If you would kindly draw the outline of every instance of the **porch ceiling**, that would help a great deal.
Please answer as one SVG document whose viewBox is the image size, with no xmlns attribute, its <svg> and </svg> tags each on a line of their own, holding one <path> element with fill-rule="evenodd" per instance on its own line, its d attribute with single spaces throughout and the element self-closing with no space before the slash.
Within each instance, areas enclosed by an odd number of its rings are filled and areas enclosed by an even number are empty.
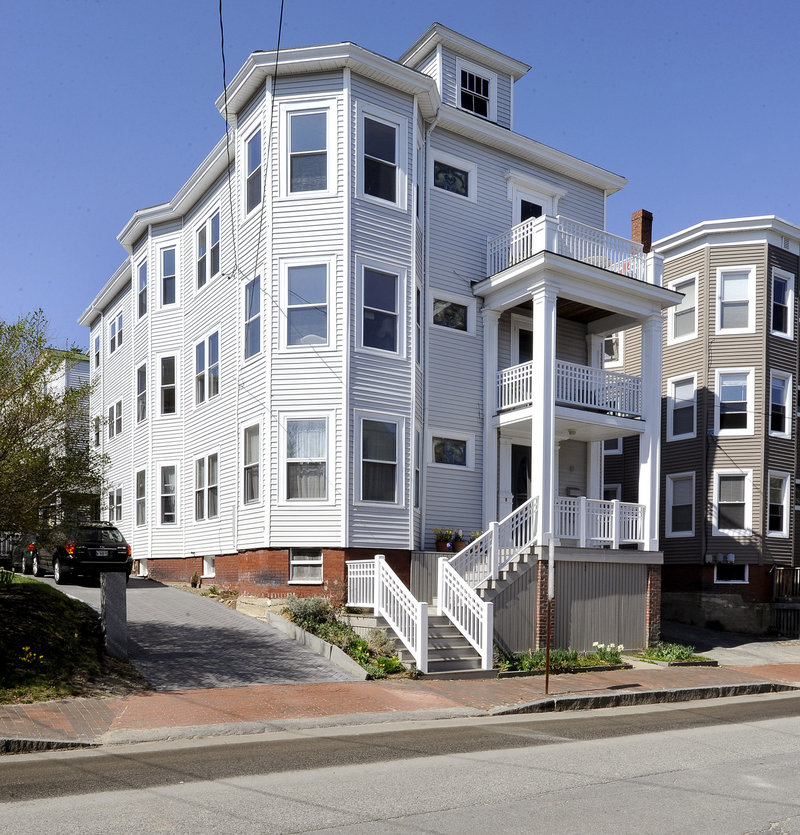
<svg viewBox="0 0 800 835">
<path fill-rule="evenodd" d="M 555 409 L 555 440 L 574 440 L 582 442 L 597 442 L 619 437 L 638 435 L 644 433 L 645 425 L 643 421 L 565 407 L 557 405 Z M 530 445 L 532 428 L 531 421 L 531 408 L 526 408 L 507 413 L 501 413 L 498 418 L 501 437 L 525 445 Z"/>
</svg>

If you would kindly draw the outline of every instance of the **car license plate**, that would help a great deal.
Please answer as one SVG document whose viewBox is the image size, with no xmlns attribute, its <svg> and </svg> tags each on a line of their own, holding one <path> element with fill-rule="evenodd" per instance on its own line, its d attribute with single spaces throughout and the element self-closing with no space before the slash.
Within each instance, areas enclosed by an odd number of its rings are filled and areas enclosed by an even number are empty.
<svg viewBox="0 0 800 835">
<path fill-rule="evenodd" d="M 96 554 L 97 557 L 107 557 L 108 555 L 108 550 L 106 549 L 97 549 Z"/>
</svg>

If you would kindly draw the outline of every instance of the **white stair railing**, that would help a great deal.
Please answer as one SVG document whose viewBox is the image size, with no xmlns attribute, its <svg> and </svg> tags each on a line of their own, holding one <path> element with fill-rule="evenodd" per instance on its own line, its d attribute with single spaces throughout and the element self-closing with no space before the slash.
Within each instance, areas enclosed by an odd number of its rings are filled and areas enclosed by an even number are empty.
<svg viewBox="0 0 800 835">
<path fill-rule="evenodd" d="M 482 600 L 469 584 L 459 575 L 446 558 L 442 556 L 439 560 L 438 575 L 438 590 L 439 614 L 444 615 L 450 620 L 481 656 L 481 669 L 488 670 L 493 669 L 493 604 Z"/>
<path fill-rule="evenodd" d="M 538 497 L 532 497 L 501 521 L 490 523 L 489 529 L 467 547 L 450 558 L 449 563 L 471 588 L 476 588 L 486 580 L 498 577 L 499 571 L 504 568 L 517 556 L 534 543 L 537 534 L 538 520 Z"/>
<path fill-rule="evenodd" d="M 414 658 L 417 668 L 423 673 L 428 673 L 428 606 L 426 602 L 417 601 L 393 570 L 386 563 L 384 555 L 378 553 L 373 560 L 347 561 L 348 585 L 348 606 L 372 607 L 375 614 L 384 618 Z"/>
</svg>

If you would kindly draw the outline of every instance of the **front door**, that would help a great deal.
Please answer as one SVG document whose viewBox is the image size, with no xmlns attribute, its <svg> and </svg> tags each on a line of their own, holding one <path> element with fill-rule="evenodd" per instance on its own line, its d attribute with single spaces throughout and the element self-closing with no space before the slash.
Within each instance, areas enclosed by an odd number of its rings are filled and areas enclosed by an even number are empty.
<svg viewBox="0 0 800 835">
<path fill-rule="evenodd" d="M 516 509 L 530 498 L 531 470 L 530 447 L 521 445 L 512 444 L 511 466 L 513 501 L 512 509 Z"/>
</svg>

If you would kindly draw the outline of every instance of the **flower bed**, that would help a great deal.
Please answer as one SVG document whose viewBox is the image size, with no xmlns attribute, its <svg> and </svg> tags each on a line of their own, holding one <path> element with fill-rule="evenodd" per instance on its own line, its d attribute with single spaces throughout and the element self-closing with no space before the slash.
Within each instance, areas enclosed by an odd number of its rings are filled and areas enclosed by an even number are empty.
<svg viewBox="0 0 800 835">
<path fill-rule="evenodd" d="M 625 648 L 621 645 L 593 642 L 593 652 L 580 652 L 570 649 L 552 648 L 550 654 L 550 672 L 555 673 L 593 672 L 598 671 L 630 668 L 631 665 L 623 662 L 620 654 Z M 546 654 L 544 648 L 520 653 L 502 653 L 496 660 L 496 666 L 499 670 L 499 677 L 511 677 L 521 675 L 530 675 L 545 674 Z"/>
</svg>

